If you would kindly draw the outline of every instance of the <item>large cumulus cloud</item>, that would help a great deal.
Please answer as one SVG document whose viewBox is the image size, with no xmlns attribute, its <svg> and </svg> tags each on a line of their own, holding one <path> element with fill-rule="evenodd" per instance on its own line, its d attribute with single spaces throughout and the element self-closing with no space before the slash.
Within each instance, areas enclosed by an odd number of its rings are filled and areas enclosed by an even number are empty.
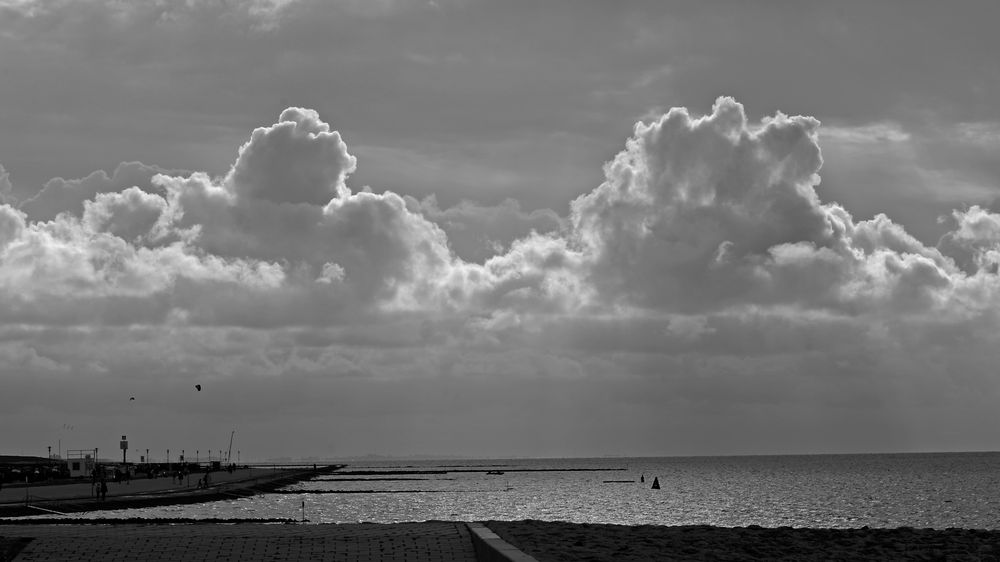
<svg viewBox="0 0 1000 562">
<path fill-rule="evenodd" d="M 276 443 L 278 427 L 327 441 L 315 428 L 366 426 L 387 444 L 440 435 L 443 452 L 462 431 L 529 455 L 563 442 L 579 444 L 566 454 L 597 453 L 586 442 L 620 443 L 632 452 L 650 454 L 649 440 L 671 444 L 664 452 L 734 452 L 763 432 L 791 450 L 816 450 L 815 434 L 834 425 L 854 428 L 854 441 L 824 445 L 849 449 L 898 447 L 918 431 L 924 448 L 954 447 L 956 430 L 970 449 L 990 440 L 977 423 L 999 392 L 991 374 L 999 358 L 1000 216 L 975 205 L 944 219 L 950 231 L 932 248 L 883 215 L 857 219 L 838 204 L 817 197 L 822 160 L 816 119 L 777 115 L 752 124 L 737 101 L 720 97 L 710 114 L 698 117 L 681 108 L 636 126 L 624 149 L 604 166 L 605 181 L 571 203 L 567 217 L 545 210 L 525 211 L 513 200 L 494 206 L 468 201 L 449 207 L 349 184 L 358 164 L 344 139 L 314 111 L 289 107 L 274 124 L 253 130 L 224 175 L 169 171 L 133 162 L 77 180 L 52 180 L 27 202 L 0 202 L 0 375 L 11 392 L 0 393 L 0 416 L 50 415 L 48 403 L 10 397 L 49 395 L 42 388 L 68 393 L 60 412 L 84 412 L 73 401 L 81 396 L 106 414 L 92 423 L 106 434 L 121 434 L 112 424 L 135 419 L 95 387 L 125 386 L 165 416 L 179 403 L 202 424 L 238 415 Z M 177 388 L 180 380 L 224 387 L 234 399 L 191 404 Z M 543 427 L 532 449 L 517 434 Z M 664 424 L 687 430 L 662 438 Z M 364 443 L 338 428 L 340 441 Z"/>
<path fill-rule="evenodd" d="M 905 355 L 961 325 L 993 325 L 998 289 L 995 264 L 1000 253 L 1000 217 L 978 207 L 954 212 L 953 229 L 937 247 L 926 246 L 883 215 L 858 221 L 838 204 L 821 201 L 816 193 L 822 161 L 815 118 L 778 115 L 750 124 L 740 103 L 720 97 L 710 114 L 696 118 L 680 107 L 636 127 L 624 150 L 604 166 L 605 182 L 573 202 L 567 218 L 548 211 L 523 212 L 512 200 L 495 207 L 469 202 L 448 209 L 388 192 L 353 191 L 348 183 L 357 163 L 343 138 L 310 109 L 288 108 L 273 125 L 255 129 L 224 176 L 170 172 L 137 163 L 122 164 L 110 177 L 100 173 L 81 180 L 54 180 L 21 206 L 0 205 L 0 289 L 4 323 L 24 328 L 145 326 L 144 339 L 171 338 L 177 326 L 260 330 L 251 348 L 270 352 L 236 370 L 206 356 L 195 364 L 224 371 L 304 371 L 401 375 L 408 360 L 422 373 L 509 372 L 510 365 L 573 377 L 676 375 L 697 356 L 703 371 L 727 357 L 775 357 L 771 369 L 792 369 L 794 357 L 850 372 L 857 367 L 851 356 L 872 356 L 873 345 Z M 84 369 L 126 364 L 109 349 L 107 358 L 58 356 Z M 967 344 L 992 357 L 991 338 Z M 384 349 L 407 349 L 396 367 Z M 245 360 L 259 355 L 236 343 Z M 56 353 L 36 345 L 41 360 Z M 358 345 L 382 354 L 355 353 Z"/>
<path fill-rule="evenodd" d="M 321 121 L 316 111 L 300 108 L 288 108 L 280 114 L 278 123 L 270 127 L 256 129 L 248 142 L 241 147 L 239 156 L 225 181 L 231 191 L 246 198 L 281 203 L 324 205 L 344 186 L 344 178 L 356 168 L 356 158 L 350 155 L 338 132 L 331 132 L 328 124 Z"/>
<path fill-rule="evenodd" d="M 687 312 L 724 309 L 739 304 L 777 305 L 782 304 L 848 310 L 919 298 L 923 291 L 946 290 L 959 272 L 952 261 L 933 248 L 927 248 L 883 215 L 858 223 L 838 204 L 821 202 L 815 192 L 822 160 L 817 139 L 818 122 L 813 118 L 776 115 L 751 128 L 741 105 L 729 98 L 719 98 L 710 115 L 695 119 L 683 108 L 676 108 L 652 123 L 638 125 L 625 150 L 606 166 L 607 182 L 573 203 L 574 236 L 594 257 L 593 279 L 605 299 L 640 307 Z"/>
</svg>

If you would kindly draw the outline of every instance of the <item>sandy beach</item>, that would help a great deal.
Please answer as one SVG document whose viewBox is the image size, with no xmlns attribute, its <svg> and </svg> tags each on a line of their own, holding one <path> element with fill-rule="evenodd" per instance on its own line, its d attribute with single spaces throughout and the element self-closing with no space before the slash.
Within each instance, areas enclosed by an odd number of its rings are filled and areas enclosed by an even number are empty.
<svg viewBox="0 0 1000 562">
<path fill-rule="evenodd" d="M 629 526 L 530 521 L 490 521 L 485 524 L 502 538 L 538 560 L 547 562 L 596 561 L 703 560 L 722 561 L 769 560 L 801 561 L 806 560 L 915 560 L 1000 561 L 1000 531 L 955 529 L 844 529 L 764 528 L 760 527 L 728 528 L 705 526 Z"/>
</svg>

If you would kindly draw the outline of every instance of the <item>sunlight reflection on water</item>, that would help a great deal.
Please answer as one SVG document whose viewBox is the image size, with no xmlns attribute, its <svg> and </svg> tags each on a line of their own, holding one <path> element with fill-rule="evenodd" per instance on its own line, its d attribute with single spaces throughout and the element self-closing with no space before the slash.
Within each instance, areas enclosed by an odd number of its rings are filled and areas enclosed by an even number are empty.
<svg viewBox="0 0 1000 562">
<path fill-rule="evenodd" d="M 1000 453 L 965 453 L 913 455 L 858 455 L 465 461 L 466 466 L 441 468 L 444 463 L 426 461 L 388 462 L 348 466 L 345 470 L 452 470 L 444 474 L 405 475 L 407 480 L 378 480 L 386 475 L 350 476 L 351 481 L 323 479 L 299 483 L 280 493 L 212 503 L 91 513 L 88 517 L 282 518 L 301 519 L 303 514 L 312 523 L 448 520 L 533 519 L 626 524 L 707 524 L 723 526 L 870 527 L 935 527 L 1000 528 Z M 516 469 L 628 468 L 620 471 L 521 472 Z M 496 468 L 502 463 L 503 476 L 457 470 Z M 654 476 L 659 478 L 662 490 L 649 489 Z M 608 483 L 604 480 L 635 480 L 631 483 Z"/>
</svg>

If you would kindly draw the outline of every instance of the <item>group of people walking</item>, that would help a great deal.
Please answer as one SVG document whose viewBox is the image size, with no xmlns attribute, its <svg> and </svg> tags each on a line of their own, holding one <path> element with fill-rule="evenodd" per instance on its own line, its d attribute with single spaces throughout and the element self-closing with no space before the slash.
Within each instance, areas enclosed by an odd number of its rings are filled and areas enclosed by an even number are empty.
<svg viewBox="0 0 1000 562">
<path fill-rule="evenodd" d="M 97 499 L 105 502 L 108 490 L 108 474 L 105 467 L 95 467 L 92 473 L 92 479 L 93 491 Z M 171 471 L 171 476 L 174 482 L 180 484 L 184 484 L 185 478 L 189 478 L 190 474 L 186 469 Z M 197 480 L 197 489 L 203 489 L 208 488 L 211 483 L 210 473 L 211 469 L 206 467 L 204 475 Z M 127 470 L 120 474 L 116 467 L 113 479 L 116 482 L 130 483 L 131 475 Z M 149 478 L 155 478 L 157 475 L 155 471 L 149 471 Z M 230 467 L 229 472 L 231 473 L 235 467 Z"/>
</svg>

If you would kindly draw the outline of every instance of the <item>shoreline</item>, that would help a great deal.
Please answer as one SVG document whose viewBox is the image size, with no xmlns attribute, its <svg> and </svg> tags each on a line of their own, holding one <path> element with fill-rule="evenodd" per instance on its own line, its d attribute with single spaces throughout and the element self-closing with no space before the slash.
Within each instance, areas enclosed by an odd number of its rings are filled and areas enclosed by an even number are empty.
<svg viewBox="0 0 1000 562">
<path fill-rule="evenodd" d="M 419 550 L 422 560 L 451 559 L 434 551 L 439 537 L 447 536 L 448 552 L 466 552 L 474 544 L 475 528 L 486 529 L 515 550 L 540 561 L 681 559 L 686 560 L 991 560 L 1000 562 L 1000 529 L 884 527 L 839 528 L 684 525 L 624 525 L 532 520 L 440 521 L 385 523 L 314 523 L 292 519 L 93 518 L 78 519 L 67 509 L 62 518 L 28 519 L 2 519 L 71 508 L 79 513 L 128 508 L 212 502 L 274 491 L 293 483 L 338 472 L 343 465 L 332 465 L 309 469 L 255 470 L 251 473 L 213 474 L 214 482 L 207 490 L 184 487 L 166 479 L 116 486 L 105 501 L 80 496 L 90 490 L 89 482 L 50 488 L 63 496 L 44 500 L 31 495 L 33 507 L 26 507 L 23 499 L 12 503 L 10 495 L 30 492 L 21 488 L 7 488 L 0 504 L 0 560 L 17 560 L 20 552 L 30 559 L 68 559 L 100 542 L 105 548 L 133 559 L 154 560 L 156 552 L 137 550 L 143 548 L 185 548 L 193 536 L 195 545 L 213 552 L 273 552 L 278 549 L 307 543 L 318 552 L 343 547 L 371 555 L 361 559 L 379 559 L 387 550 L 408 543 L 402 559 Z M 54 558 L 36 557 L 34 553 L 53 553 Z"/>
<path fill-rule="evenodd" d="M 892 528 L 857 528 L 843 529 L 794 527 L 717 527 L 706 525 L 679 526 L 587 524 L 524 520 L 520 521 L 485 521 L 485 525 L 503 539 L 539 561 L 566 562 L 581 560 L 637 561 L 659 559 L 736 561 L 747 560 L 1000 560 L 1000 530 L 950 528 L 942 529 L 902 527 Z"/>
</svg>

